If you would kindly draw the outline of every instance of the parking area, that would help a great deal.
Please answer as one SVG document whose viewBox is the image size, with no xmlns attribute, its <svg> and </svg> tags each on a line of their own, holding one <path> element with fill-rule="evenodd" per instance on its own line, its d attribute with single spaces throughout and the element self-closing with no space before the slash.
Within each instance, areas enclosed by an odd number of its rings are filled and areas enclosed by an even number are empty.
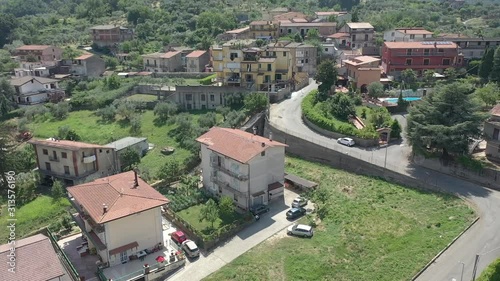
<svg viewBox="0 0 500 281">
<path fill-rule="evenodd" d="M 271 203 L 269 212 L 261 215 L 259 220 L 243 230 L 230 240 L 212 251 L 207 253 L 201 253 L 200 258 L 188 262 L 185 267 L 167 279 L 168 280 L 182 281 L 187 280 L 193 281 L 200 280 L 219 269 L 239 256 L 267 239 L 277 233 L 281 231 L 295 222 L 287 220 L 286 213 L 290 208 L 292 201 L 299 196 L 296 192 L 285 189 L 283 199 L 278 200 Z M 312 208 L 310 201 L 306 207 L 308 210 Z"/>
<path fill-rule="evenodd" d="M 80 277 L 84 277 L 88 281 L 94 281 L 98 280 L 98 279 L 95 273 L 97 269 L 97 264 L 99 261 L 98 255 L 88 255 L 81 257 L 78 252 L 77 247 L 81 245 L 85 241 L 82 238 L 82 234 L 76 234 L 62 239 L 57 242 L 68 258 L 74 266 L 78 273 L 79 273 Z"/>
</svg>

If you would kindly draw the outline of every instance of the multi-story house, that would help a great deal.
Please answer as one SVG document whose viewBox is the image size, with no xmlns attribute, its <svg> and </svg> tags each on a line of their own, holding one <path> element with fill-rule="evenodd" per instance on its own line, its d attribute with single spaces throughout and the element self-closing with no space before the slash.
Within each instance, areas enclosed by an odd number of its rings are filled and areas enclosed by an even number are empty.
<svg viewBox="0 0 500 281">
<path fill-rule="evenodd" d="M 181 67 L 178 71 L 184 72 L 187 71 L 187 65 L 188 61 L 187 56 L 188 55 L 192 52 L 196 50 L 192 48 L 185 46 L 169 46 L 168 49 L 165 50 L 165 52 L 180 52 L 181 58 L 181 62 L 182 66 Z"/>
<path fill-rule="evenodd" d="M 341 32 L 336 32 L 338 33 L 333 33 L 335 34 L 328 35 L 326 41 L 331 40 L 331 42 L 335 44 L 335 46 L 339 48 L 340 49 L 350 49 L 351 47 L 351 36 L 349 33 Z"/>
<path fill-rule="evenodd" d="M 256 39 L 270 39 L 279 37 L 279 21 L 254 21 L 250 23 L 250 34 L 251 38 Z"/>
<path fill-rule="evenodd" d="M 209 52 L 201 50 L 197 50 L 190 53 L 186 56 L 187 69 L 187 72 L 204 72 L 206 68 L 210 61 L 210 57 Z"/>
<path fill-rule="evenodd" d="M 67 259 L 63 261 L 64 257 L 55 251 L 58 246 L 53 244 L 50 238 L 42 234 L 37 234 L 29 237 L 17 240 L 12 245 L 11 243 L 0 245 L 0 254 L 5 260 L 16 261 L 11 263 L 16 267 L 5 267 L 8 268 L 14 268 L 16 272 L 5 272 L 0 275 L 0 281 L 19 281 L 23 280 L 38 281 L 77 281 L 76 277 L 68 273 L 67 267 L 73 266 Z"/>
<path fill-rule="evenodd" d="M 121 26 L 113 25 L 98 25 L 90 28 L 90 32 L 93 43 L 100 47 L 116 47 L 116 45 L 122 42 L 133 39 L 134 34 L 133 30 Z"/>
<path fill-rule="evenodd" d="M 351 59 L 342 61 L 346 68 L 346 78 L 354 85 L 356 89 L 360 89 L 363 93 L 367 91 L 367 86 L 374 82 L 380 82 L 381 74 L 380 62 L 381 60 L 377 58 L 368 56 L 360 56 Z"/>
<path fill-rule="evenodd" d="M 217 196 L 228 196 L 233 199 L 235 205 L 239 208 L 246 210 L 253 206 L 260 204 L 267 204 L 279 194 L 283 194 L 284 172 L 284 155 L 286 145 L 272 140 L 237 129 L 213 127 L 196 140 L 201 143 L 202 171 L 204 188 L 209 192 Z"/>
<path fill-rule="evenodd" d="M 21 63 L 21 67 L 24 69 L 32 69 L 37 67 L 46 66 L 56 66 L 61 59 L 62 55 L 62 50 L 61 48 L 49 45 L 25 45 L 15 49 L 13 54 L 19 58 L 17 58 Z"/>
<path fill-rule="evenodd" d="M 293 69 L 294 72 L 307 72 L 310 76 L 315 74 L 316 72 L 318 56 L 317 52 L 317 48 L 313 45 L 302 43 L 293 42 L 286 45 L 285 44 L 285 48 L 290 50 L 294 62 Z"/>
<path fill-rule="evenodd" d="M 166 53 L 154 53 L 150 54 L 142 55 L 143 59 L 144 69 L 150 72 L 179 72 L 183 69 L 182 56 L 182 51 L 170 51 Z"/>
<path fill-rule="evenodd" d="M 274 92 L 290 83 L 293 79 L 293 58 L 289 49 L 257 48 L 255 44 L 255 40 L 246 40 L 242 41 L 230 41 L 225 43 L 221 46 L 216 46 L 212 47 L 212 56 L 214 72 L 216 72 L 218 80 L 225 86 L 243 87 L 259 91 L 265 91 Z"/>
<path fill-rule="evenodd" d="M 37 159 L 37 167 L 42 176 L 58 179 L 64 181 L 66 185 L 70 185 L 79 184 L 94 179 L 114 174 L 119 170 L 115 167 L 116 159 L 116 153 L 114 149 L 110 147 L 80 142 L 64 140 L 59 140 L 51 138 L 46 140 L 40 139 L 32 139 L 27 142 L 33 145 Z"/>
<path fill-rule="evenodd" d="M 461 34 L 440 34 L 437 38 L 432 40 L 446 41 L 450 41 L 456 43 L 460 47 L 465 59 L 467 60 L 476 59 L 482 58 L 487 48 L 496 48 L 500 46 L 500 38 L 470 38 Z"/>
<path fill-rule="evenodd" d="M 74 76 L 85 77 L 92 77 L 90 78 L 100 77 L 105 71 L 105 61 L 98 56 L 90 53 L 85 53 L 71 60 L 63 60 L 61 66 L 62 72 L 70 74 Z"/>
<path fill-rule="evenodd" d="M 319 31 L 320 36 L 327 36 L 331 34 L 335 33 L 337 24 L 334 22 L 280 22 L 280 36 L 299 33 L 303 37 L 307 36 L 309 30 L 315 29 Z"/>
<path fill-rule="evenodd" d="M 382 66 L 385 73 L 389 75 L 399 76 L 400 72 L 406 69 L 412 69 L 420 75 L 426 70 L 432 70 L 441 74 L 446 69 L 452 67 L 461 67 L 464 63 L 462 54 L 456 43 L 444 41 L 432 42 L 385 42 L 382 48 Z"/>
<path fill-rule="evenodd" d="M 491 117 L 485 122 L 484 127 L 484 133 L 487 144 L 485 152 L 486 156 L 500 162 L 500 104 L 498 104 L 490 111 Z"/>
<path fill-rule="evenodd" d="M 359 22 L 354 23 L 347 23 L 340 29 L 339 33 L 348 33 L 350 38 L 350 48 L 372 47 L 375 45 L 374 38 L 374 27 L 369 23 Z"/>
<path fill-rule="evenodd" d="M 322 21 L 328 21 L 329 18 L 333 16 L 335 17 L 337 23 L 348 22 L 352 21 L 351 20 L 351 14 L 346 11 L 325 11 L 321 12 L 315 12 L 316 18 Z"/>
<path fill-rule="evenodd" d="M 14 101 L 20 105 L 31 105 L 43 103 L 50 101 L 57 102 L 61 100 L 66 96 L 64 90 L 60 89 L 58 84 L 59 80 L 47 78 L 39 77 L 27 76 L 17 78 L 10 81 L 10 84 L 14 87 L 15 91 Z"/>
<path fill-rule="evenodd" d="M 224 33 L 217 36 L 217 40 L 222 41 L 238 40 L 244 39 L 248 39 L 252 38 L 251 35 L 249 25 L 245 27 L 241 28 L 224 32 Z"/>
<path fill-rule="evenodd" d="M 88 242 L 88 250 L 94 249 L 104 265 L 112 267 L 129 261 L 133 256 L 138 257 L 141 251 L 146 255 L 146 250 L 157 250 L 165 247 L 165 238 L 163 234 L 161 208 L 166 206 L 170 201 L 140 178 L 135 171 L 130 171 L 67 188 L 71 203 L 78 213 L 73 216 Z M 141 275 L 143 271 L 139 271 Z"/>
<path fill-rule="evenodd" d="M 433 37 L 433 33 L 423 28 L 419 27 L 415 27 L 411 28 L 398 28 L 384 32 L 383 38 L 385 42 L 405 42 L 424 41 L 428 41 Z"/>
</svg>

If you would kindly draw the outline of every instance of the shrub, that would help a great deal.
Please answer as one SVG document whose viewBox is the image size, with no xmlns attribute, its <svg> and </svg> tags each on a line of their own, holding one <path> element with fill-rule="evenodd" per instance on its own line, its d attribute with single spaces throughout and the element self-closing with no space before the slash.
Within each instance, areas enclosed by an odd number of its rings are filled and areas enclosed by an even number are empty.
<svg viewBox="0 0 500 281">
<path fill-rule="evenodd" d="M 212 79 L 215 78 L 216 78 L 216 74 L 214 74 L 209 76 L 208 76 L 199 80 L 199 83 L 202 85 L 211 85 L 212 83 Z"/>
</svg>

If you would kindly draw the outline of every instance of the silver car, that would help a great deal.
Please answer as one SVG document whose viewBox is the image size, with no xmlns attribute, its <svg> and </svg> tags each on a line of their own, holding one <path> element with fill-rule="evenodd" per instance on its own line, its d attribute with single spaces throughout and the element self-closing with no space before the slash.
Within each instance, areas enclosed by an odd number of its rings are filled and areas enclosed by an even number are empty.
<svg viewBox="0 0 500 281">
<path fill-rule="evenodd" d="M 307 225 L 300 224 L 296 224 L 291 226 L 287 229 L 288 236 L 289 235 L 293 235 L 303 237 L 312 237 L 314 233 L 313 234 L 313 229 L 311 226 Z"/>
<path fill-rule="evenodd" d="M 351 147 L 355 145 L 354 139 L 350 138 L 344 137 L 346 138 L 341 138 L 337 139 L 337 141 L 340 145 L 341 144 Z"/>
<path fill-rule="evenodd" d="M 293 208 L 305 207 L 307 205 L 308 201 L 308 200 L 302 197 L 298 197 L 294 199 L 291 205 L 292 209 Z"/>
<path fill-rule="evenodd" d="M 199 250 L 197 246 L 194 241 L 188 240 L 187 240 L 182 243 L 182 248 L 188 257 L 192 258 L 199 257 Z"/>
</svg>

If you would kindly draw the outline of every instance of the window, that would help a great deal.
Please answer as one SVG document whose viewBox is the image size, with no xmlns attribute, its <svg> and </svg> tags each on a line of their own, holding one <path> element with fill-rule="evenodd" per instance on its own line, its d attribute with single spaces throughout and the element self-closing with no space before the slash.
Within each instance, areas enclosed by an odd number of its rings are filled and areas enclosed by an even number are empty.
<svg viewBox="0 0 500 281">
<path fill-rule="evenodd" d="M 64 166 L 64 172 L 66 175 L 70 175 L 70 171 L 69 166 Z"/>
<path fill-rule="evenodd" d="M 265 156 L 265 151 L 262 151 L 261 154 L 261 156 Z"/>
<path fill-rule="evenodd" d="M 440 48 L 439 50 L 438 48 L 438 53 L 444 53 L 444 49 Z"/>
<path fill-rule="evenodd" d="M 356 41 L 356 35 L 353 35 L 352 37 L 352 41 Z"/>
<path fill-rule="evenodd" d="M 410 39 L 415 39 L 415 35 L 413 34 L 411 34 L 410 37 Z"/>
<path fill-rule="evenodd" d="M 412 59 L 406 59 L 406 65 L 411 65 L 412 63 Z"/>
<path fill-rule="evenodd" d="M 47 171 L 51 171 L 51 166 L 49 162 L 45 162 L 45 166 Z"/>
<path fill-rule="evenodd" d="M 191 110 L 192 108 L 192 106 L 189 102 L 187 105 L 187 110 Z"/>
<path fill-rule="evenodd" d="M 238 202 L 238 198 L 236 194 L 235 193 L 233 198 L 235 202 Z"/>
<path fill-rule="evenodd" d="M 412 49 L 407 49 L 407 55 L 412 55 Z"/>
<path fill-rule="evenodd" d="M 213 102 L 215 101 L 215 97 L 214 94 L 211 94 L 210 97 L 210 101 Z"/>
<path fill-rule="evenodd" d="M 500 140 L 499 136 L 500 134 L 500 130 L 498 128 L 494 128 L 493 132 L 493 136 L 492 139 L 495 140 Z"/>
<path fill-rule="evenodd" d="M 66 159 L 67 159 L 67 153 L 65 152 L 61 152 L 61 158 Z M 102 153 L 102 150 L 101 151 Z"/>
<path fill-rule="evenodd" d="M 430 59 L 426 58 L 425 58 L 423 62 L 424 65 L 429 65 L 430 63 Z"/>
<path fill-rule="evenodd" d="M 368 41 L 369 36 L 367 35 L 369 34 L 365 34 L 364 38 L 365 36 L 364 41 Z"/>
<path fill-rule="evenodd" d="M 443 65 L 450 65 L 450 59 L 443 59 Z"/>
<path fill-rule="evenodd" d="M 423 36 L 424 40 L 426 38 L 426 34 L 424 34 Z"/>
<path fill-rule="evenodd" d="M 201 94 L 201 101 L 205 101 L 206 97 L 205 98 L 205 94 Z"/>
<path fill-rule="evenodd" d="M 192 94 L 186 94 L 186 100 L 187 100 L 191 101 L 192 99 Z"/>
<path fill-rule="evenodd" d="M 477 45 L 480 46 L 481 46 L 481 42 L 479 41 Z"/>
<path fill-rule="evenodd" d="M 43 155 L 48 155 L 48 150 L 47 149 L 43 149 L 43 151 L 42 149 Z"/>
<path fill-rule="evenodd" d="M 276 52 L 274 50 L 272 53 L 273 58 L 274 57 L 276 57 Z"/>
<path fill-rule="evenodd" d="M 286 57 L 287 55 L 287 53 L 285 52 L 283 52 L 283 57 Z"/>
<path fill-rule="evenodd" d="M 272 71 L 272 64 L 267 64 L 267 71 Z"/>
<path fill-rule="evenodd" d="M 238 58 L 238 53 L 230 53 L 230 59 L 233 60 L 236 58 Z"/>
<path fill-rule="evenodd" d="M 429 55 L 430 51 L 430 49 L 424 49 L 424 55 Z"/>
<path fill-rule="evenodd" d="M 395 32 L 392 32 L 391 35 L 393 38 L 395 36 Z"/>
<path fill-rule="evenodd" d="M 305 59 L 305 63 L 308 63 L 308 59 Z"/>
<path fill-rule="evenodd" d="M 328 48 L 325 48 L 324 51 L 327 52 L 328 52 Z"/>
</svg>

